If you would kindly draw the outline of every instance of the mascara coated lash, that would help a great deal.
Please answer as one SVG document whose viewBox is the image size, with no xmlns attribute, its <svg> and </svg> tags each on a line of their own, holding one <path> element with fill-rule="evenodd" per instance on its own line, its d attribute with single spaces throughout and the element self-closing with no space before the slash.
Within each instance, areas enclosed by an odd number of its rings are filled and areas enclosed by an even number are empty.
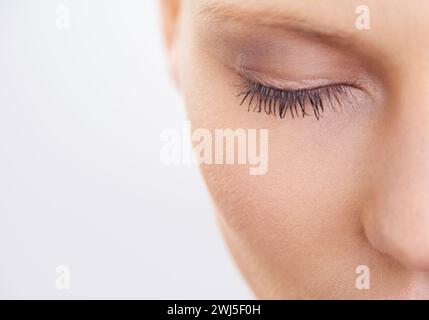
<svg viewBox="0 0 429 320">
<path fill-rule="evenodd" d="M 287 90 L 272 87 L 247 79 L 240 85 L 242 89 L 238 96 L 243 98 L 240 105 L 247 103 L 249 112 L 264 112 L 268 115 L 273 115 L 283 119 L 289 114 L 294 118 L 296 117 L 303 118 L 312 114 L 319 120 L 328 106 L 334 110 L 343 107 L 344 98 L 349 101 L 349 97 L 354 97 L 351 91 L 351 86 L 347 84 L 336 84 L 307 89 Z"/>
</svg>

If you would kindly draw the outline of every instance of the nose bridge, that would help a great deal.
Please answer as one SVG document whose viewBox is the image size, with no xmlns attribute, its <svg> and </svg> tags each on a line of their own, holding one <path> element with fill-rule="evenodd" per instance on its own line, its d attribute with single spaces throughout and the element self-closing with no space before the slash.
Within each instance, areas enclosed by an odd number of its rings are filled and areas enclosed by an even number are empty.
<svg viewBox="0 0 429 320">
<path fill-rule="evenodd" d="M 429 63 L 426 68 L 420 69 L 419 73 L 415 64 L 412 68 L 410 66 L 408 75 L 404 73 L 400 84 L 395 91 L 396 93 L 385 108 L 386 115 L 382 131 L 380 131 L 378 156 L 383 160 L 378 172 L 382 183 L 388 184 L 384 187 L 396 189 L 409 193 L 414 190 L 417 194 L 424 189 L 420 187 L 429 187 Z M 423 63 L 419 66 L 423 68 Z"/>
<path fill-rule="evenodd" d="M 398 88 L 396 102 L 393 102 L 391 108 L 393 110 L 390 119 L 390 128 L 387 126 L 390 131 L 390 137 L 385 137 L 389 148 L 388 153 L 391 156 L 393 168 L 398 165 L 401 168 L 408 165 L 408 169 L 397 172 L 400 178 L 406 181 L 410 180 L 414 182 L 420 181 L 419 176 L 425 182 L 429 167 L 429 65 L 426 61 L 420 64 L 416 64 L 409 68 L 409 75 L 404 74 L 402 78 L 402 85 Z"/>
<path fill-rule="evenodd" d="M 386 122 L 378 138 L 379 143 L 376 154 L 372 195 L 369 201 L 367 210 L 363 212 L 362 218 L 365 231 L 374 248 L 390 255 L 401 263 L 411 268 L 429 270 L 429 72 L 419 80 L 414 79 L 407 85 L 403 82 L 400 93 L 391 105 L 386 107 Z"/>
</svg>

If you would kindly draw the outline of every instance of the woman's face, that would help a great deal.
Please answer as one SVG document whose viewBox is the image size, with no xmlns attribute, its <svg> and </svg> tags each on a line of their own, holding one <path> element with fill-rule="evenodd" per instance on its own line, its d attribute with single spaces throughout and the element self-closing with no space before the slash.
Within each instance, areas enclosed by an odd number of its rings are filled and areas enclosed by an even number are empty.
<svg viewBox="0 0 429 320">
<path fill-rule="evenodd" d="M 163 9 L 167 43 L 173 72 L 185 99 L 192 128 L 219 129 L 268 129 L 268 169 L 265 174 L 249 175 L 249 165 L 202 164 L 201 169 L 217 208 L 221 228 L 239 266 L 258 298 L 429 298 L 429 19 L 429 2 L 425 0 L 366 0 L 363 8 L 361 0 L 263 0 L 163 0 Z M 369 275 L 370 288 L 357 285 L 363 276 Z"/>
</svg>

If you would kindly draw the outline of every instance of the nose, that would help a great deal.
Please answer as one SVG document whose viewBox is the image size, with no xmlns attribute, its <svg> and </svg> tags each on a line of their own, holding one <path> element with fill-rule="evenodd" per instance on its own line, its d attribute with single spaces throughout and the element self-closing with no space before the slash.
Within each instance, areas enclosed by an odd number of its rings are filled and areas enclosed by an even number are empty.
<svg viewBox="0 0 429 320">
<path fill-rule="evenodd" d="M 372 168 L 372 189 L 368 199 L 367 206 L 361 217 L 365 232 L 373 248 L 392 257 L 407 268 L 420 271 L 429 271 L 429 99 L 429 90 L 425 90 L 425 104 L 420 99 L 419 104 L 405 108 L 403 102 L 401 107 L 390 116 L 389 122 L 378 135 L 377 155 Z"/>
</svg>

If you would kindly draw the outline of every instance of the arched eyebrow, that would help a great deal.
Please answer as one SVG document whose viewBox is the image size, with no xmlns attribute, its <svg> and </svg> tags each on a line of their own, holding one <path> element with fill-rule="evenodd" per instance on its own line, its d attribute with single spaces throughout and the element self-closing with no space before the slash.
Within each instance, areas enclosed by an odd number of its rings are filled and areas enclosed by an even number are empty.
<svg viewBox="0 0 429 320">
<path fill-rule="evenodd" d="M 350 48 L 354 47 L 361 48 L 367 44 L 363 43 L 356 35 L 356 30 L 353 30 L 354 20 L 350 21 L 350 27 L 348 30 L 336 28 L 331 25 L 327 25 L 321 22 L 317 22 L 291 8 L 290 12 L 280 11 L 273 8 L 260 6 L 252 8 L 253 7 L 220 1 L 206 0 L 201 2 L 198 9 L 198 14 L 205 23 L 240 24 L 251 27 L 261 26 L 279 29 L 283 29 L 288 32 L 292 32 L 321 41 L 328 44 Z"/>
</svg>

